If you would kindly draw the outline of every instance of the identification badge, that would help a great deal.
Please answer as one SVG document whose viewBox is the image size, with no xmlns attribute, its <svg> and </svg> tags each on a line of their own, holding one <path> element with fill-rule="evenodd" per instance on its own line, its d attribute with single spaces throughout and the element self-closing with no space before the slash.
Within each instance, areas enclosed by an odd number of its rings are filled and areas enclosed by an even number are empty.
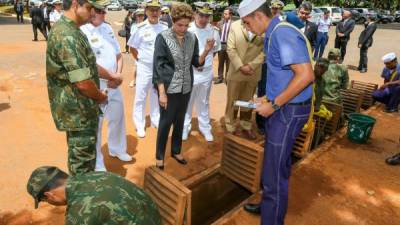
<svg viewBox="0 0 400 225">
<path fill-rule="evenodd" d="M 235 101 L 234 105 L 240 107 L 242 107 L 252 109 L 256 109 L 257 105 L 258 104 L 250 102 L 244 101 Z"/>
</svg>

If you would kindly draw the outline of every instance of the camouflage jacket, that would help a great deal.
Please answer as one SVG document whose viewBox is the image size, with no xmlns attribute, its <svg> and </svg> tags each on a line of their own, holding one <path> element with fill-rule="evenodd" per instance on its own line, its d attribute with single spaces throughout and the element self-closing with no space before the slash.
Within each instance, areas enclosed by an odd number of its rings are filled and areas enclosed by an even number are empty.
<svg viewBox="0 0 400 225">
<path fill-rule="evenodd" d="M 46 72 L 48 88 L 48 92 L 51 110 L 57 129 L 69 131 L 75 131 L 89 129 L 97 129 L 99 108 L 96 102 L 81 94 L 74 84 L 75 83 L 86 80 L 93 80 L 99 87 L 99 79 L 96 64 L 96 59 L 86 37 L 74 22 L 62 15 L 60 20 L 52 27 L 47 44 L 46 61 Z"/>
<path fill-rule="evenodd" d="M 347 89 L 349 83 L 349 79 L 348 70 L 346 66 L 333 63 L 331 63 L 328 68 L 328 70 L 324 73 L 322 77 L 323 81 L 323 85 L 324 91 L 323 96 L 323 100 L 336 103 L 341 103 L 341 99 L 340 90 L 345 89 Z"/>
<path fill-rule="evenodd" d="M 91 172 L 68 178 L 66 189 L 67 200 L 66 225 L 162 225 L 161 218 L 157 207 L 150 197 L 142 190 L 132 183 L 120 176 L 106 172 Z"/>
</svg>

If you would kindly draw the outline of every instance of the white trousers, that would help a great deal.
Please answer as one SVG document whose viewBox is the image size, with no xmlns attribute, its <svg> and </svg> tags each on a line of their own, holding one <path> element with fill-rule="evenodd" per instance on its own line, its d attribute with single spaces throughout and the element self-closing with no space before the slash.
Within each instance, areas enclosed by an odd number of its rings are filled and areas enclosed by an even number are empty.
<svg viewBox="0 0 400 225">
<path fill-rule="evenodd" d="M 157 92 L 152 83 L 153 68 L 147 65 L 137 62 L 137 69 L 136 86 L 135 90 L 136 90 L 133 109 L 133 113 L 132 117 L 137 130 L 144 130 L 146 122 L 146 99 L 149 94 L 150 108 L 150 117 L 152 125 L 158 126 L 160 114 L 159 113 L 159 102 Z"/>
<path fill-rule="evenodd" d="M 108 121 L 108 129 L 107 134 L 108 148 L 110 153 L 115 154 L 127 153 L 127 147 L 126 132 L 124 115 L 124 111 L 123 98 L 120 89 L 116 88 L 117 89 L 108 89 L 108 105 L 104 108 L 105 112 L 100 116 L 99 121 L 97 137 L 97 143 L 96 148 L 97 152 L 96 161 L 96 169 L 100 168 L 104 168 L 104 160 L 103 155 L 101 150 L 102 138 L 102 126 L 104 118 Z M 100 80 L 100 85 L 101 91 L 105 89 L 107 85 L 106 81 Z"/>
<path fill-rule="evenodd" d="M 184 129 L 191 130 L 191 124 L 193 109 L 193 107 L 196 107 L 197 116 L 198 120 L 199 128 L 200 132 L 204 134 L 211 132 L 211 128 L 209 112 L 209 98 L 211 90 L 212 80 L 196 84 L 195 83 L 192 89 L 191 96 L 188 106 L 187 111 L 185 116 Z"/>
</svg>

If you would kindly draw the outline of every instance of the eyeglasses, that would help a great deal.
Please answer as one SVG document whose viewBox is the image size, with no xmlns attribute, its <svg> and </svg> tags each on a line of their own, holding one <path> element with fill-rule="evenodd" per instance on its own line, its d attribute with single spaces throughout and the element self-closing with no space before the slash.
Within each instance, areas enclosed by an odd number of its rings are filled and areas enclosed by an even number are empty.
<svg viewBox="0 0 400 225">
<path fill-rule="evenodd" d="M 95 13 L 100 14 L 106 14 L 106 11 L 101 9 L 94 8 Z"/>
</svg>

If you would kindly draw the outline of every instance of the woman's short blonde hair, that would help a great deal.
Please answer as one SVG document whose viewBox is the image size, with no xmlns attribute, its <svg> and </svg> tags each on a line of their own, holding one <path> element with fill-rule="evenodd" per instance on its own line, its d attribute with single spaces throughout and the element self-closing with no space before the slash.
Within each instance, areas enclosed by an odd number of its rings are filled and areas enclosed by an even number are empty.
<svg viewBox="0 0 400 225">
<path fill-rule="evenodd" d="M 192 20 L 194 16 L 194 13 L 191 6 L 185 3 L 174 3 L 172 6 L 171 12 L 171 16 L 172 20 L 174 23 L 179 20 L 182 19 L 187 19 Z"/>
</svg>

